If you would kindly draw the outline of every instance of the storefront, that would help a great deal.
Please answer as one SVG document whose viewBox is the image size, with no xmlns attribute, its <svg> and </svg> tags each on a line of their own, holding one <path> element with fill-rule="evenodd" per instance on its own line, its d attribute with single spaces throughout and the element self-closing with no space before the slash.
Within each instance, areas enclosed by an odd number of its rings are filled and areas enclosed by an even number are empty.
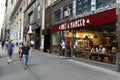
<svg viewBox="0 0 120 80">
<path fill-rule="evenodd" d="M 98 61 L 100 62 L 112 64 L 116 64 L 116 52 L 113 53 L 112 50 L 113 49 L 117 51 L 118 47 L 117 40 L 116 34 L 117 36 L 116 25 L 117 20 L 116 15 L 116 8 L 112 9 L 98 13 L 84 17 L 79 18 L 62 23 L 58 24 L 52 26 L 52 50 L 54 53 L 58 53 L 60 52 L 59 48 L 60 40 L 64 38 L 66 43 L 66 50 L 67 56 L 71 57 L 76 56 L 74 57 L 82 58 L 90 60 Z M 102 54 L 93 54 L 90 52 L 93 46 L 96 46 L 98 49 L 100 45 L 103 45 L 106 49 L 106 53 L 101 55 Z"/>
</svg>

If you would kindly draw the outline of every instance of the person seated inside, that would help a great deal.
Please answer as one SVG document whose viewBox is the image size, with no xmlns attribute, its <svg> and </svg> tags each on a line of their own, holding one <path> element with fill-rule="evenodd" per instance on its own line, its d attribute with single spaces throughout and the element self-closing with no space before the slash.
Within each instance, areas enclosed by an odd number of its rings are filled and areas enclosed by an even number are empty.
<svg viewBox="0 0 120 80">
<path fill-rule="evenodd" d="M 111 50 L 110 63 L 115 64 L 116 59 L 116 55 L 117 51 L 116 47 L 113 46 Z"/>
<path fill-rule="evenodd" d="M 98 52 L 98 50 L 97 46 L 94 45 L 90 52 Z"/>
<path fill-rule="evenodd" d="M 100 45 L 99 48 L 98 52 L 102 53 L 106 53 L 106 48 L 102 45 Z"/>
<path fill-rule="evenodd" d="M 92 53 L 97 53 L 98 51 L 98 50 L 97 46 L 94 45 L 92 49 L 89 51 Z M 91 54 L 90 57 L 90 59 L 94 60 L 98 60 L 98 55 L 94 54 Z"/>
<path fill-rule="evenodd" d="M 112 47 L 111 53 L 114 54 L 116 54 L 117 51 L 115 47 Z"/>
<path fill-rule="evenodd" d="M 101 54 L 106 53 L 107 53 L 106 50 L 106 48 L 102 45 L 100 45 L 99 48 L 99 53 L 103 53 Z M 101 60 L 99 61 L 104 62 L 108 63 L 108 56 L 106 55 L 99 55 L 101 56 Z"/>
</svg>

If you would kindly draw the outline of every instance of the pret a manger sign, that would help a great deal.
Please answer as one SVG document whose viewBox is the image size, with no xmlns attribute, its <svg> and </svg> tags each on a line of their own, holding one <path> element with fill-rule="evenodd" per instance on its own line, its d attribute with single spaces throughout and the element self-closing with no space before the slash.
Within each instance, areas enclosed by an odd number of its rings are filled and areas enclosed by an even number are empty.
<svg viewBox="0 0 120 80">
<path fill-rule="evenodd" d="M 101 25 L 104 25 L 116 23 L 117 20 L 116 15 L 116 9 L 115 8 L 110 10 L 109 10 L 98 13 L 84 17 L 79 18 L 72 20 L 70 20 L 66 22 L 58 24 L 56 24 L 52 26 L 52 32 L 57 32 L 63 30 L 68 30 L 77 29 L 91 27 L 96 26 L 97 27 Z"/>
<path fill-rule="evenodd" d="M 85 26 L 85 25 L 90 23 L 90 21 L 91 20 L 87 19 L 82 18 L 84 19 L 80 19 L 73 21 L 64 23 L 59 26 L 59 29 L 62 30 L 74 28 L 81 27 Z"/>
</svg>

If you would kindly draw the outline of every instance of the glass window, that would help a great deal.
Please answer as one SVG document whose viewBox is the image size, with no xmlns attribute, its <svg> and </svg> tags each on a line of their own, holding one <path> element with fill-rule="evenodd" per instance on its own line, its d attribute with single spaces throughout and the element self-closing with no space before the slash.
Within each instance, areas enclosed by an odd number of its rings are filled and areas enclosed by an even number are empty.
<svg viewBox="0 0 120 80">
<path fill-rule="evenodd" d="M 63 7 L 63 14 L 64 18 L 72 16 L 73 15 L 72 11 L 73 13 L 73 4 L 71 4 L 73 3 L 69 4 Z"/>
<path fill-rule="evenodd" d="M 107 1 L 106 4 L 106 6 L 111 6 L 112 2 L 111 1 Z"/>
<path fill-rule="evenodd" d="M 102 3 L 104 1 L 102 0 L 96 0 L 97 3 Z"/>
<path fill-rule="evenodd" d="M 103 6 L 103 0 L 96 0 L 96 9 L 102 8 Z"/>
<path fill-rule="evenodd" d="M 115 3 L 115 0 L 106 0 L 105 2 L 105 6 L 110 6 Z"/>
<path fill-rule="evenodd" d="M 32 23 L 33 22 L 33 18 L 34 18 L 33 12 L 32 11 L 29 15 L 29 23 Z"/>
<path fill-rule="evenodd" d="M 56 22 L 60 21 L 60 17 L 61 11 L 60 9 L 54 12 L 54 22 Z"/>
<path fill-rule="evenodd" d="M 84 3 L 87 3 L 88 1 L 89 0 L 84 0 L 83 4 Z"/>
<path fill-rule="evenodd" d="M 79 15 L 87 11 L 88 13 L 90 11 L 91 5 L 91 0 L 76 0 L 76 15 Z"/>
<path fill-rule="evenodd" d="M 40 17 L 40 3 L 37 8 L 38 10 L 38 20 Z"/>
</svg>

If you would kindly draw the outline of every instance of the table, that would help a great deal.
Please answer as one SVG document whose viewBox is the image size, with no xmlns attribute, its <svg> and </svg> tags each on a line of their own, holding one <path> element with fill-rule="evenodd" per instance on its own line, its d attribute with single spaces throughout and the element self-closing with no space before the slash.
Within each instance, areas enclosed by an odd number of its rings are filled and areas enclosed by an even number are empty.
<svg viewBox="0 0 120 80">
<path fill-rule="evenodd" d="M 97 56 L 97 61 L 98 60 L 100 60 L 98 58 L 100 58 L 101 63 L 102 62 L 103 62 L 104 57 L 110 56 L 110 54 L 97 52 L 91 52 L 91 56 Z"/>
</svg>

